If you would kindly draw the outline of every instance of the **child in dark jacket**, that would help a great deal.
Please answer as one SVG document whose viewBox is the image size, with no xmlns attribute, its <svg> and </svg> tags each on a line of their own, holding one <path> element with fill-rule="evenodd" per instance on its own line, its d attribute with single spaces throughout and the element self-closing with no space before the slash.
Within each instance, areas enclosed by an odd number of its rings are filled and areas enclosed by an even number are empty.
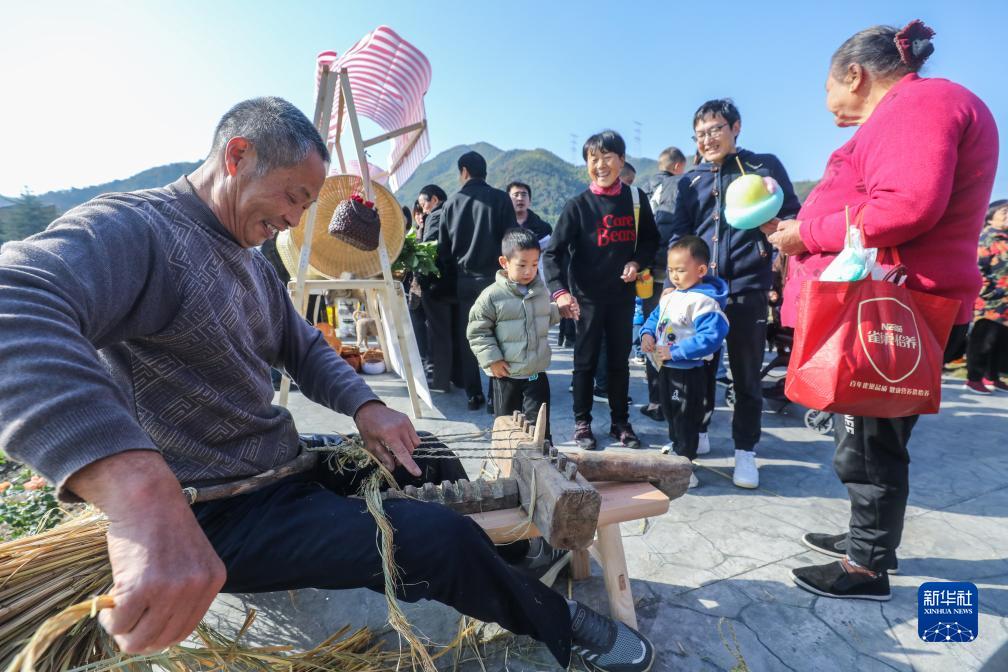
<svg viewBox="0 0 1008 672">
<path fill-rule="evenodd" d="M 545 279 L 562 316 L 578 320 L 578 332 L 573 355 L 573 407 L 575 423 L 574 439 L 580 448 L 592 450 L 598 448 L 591 426 L 592 396 L 600 348 L 604 340 L 608 365 L 608 397 L 611 417 L 610 436 L 626 447 L 640 448 L 640 442 L 629 423 L 628 414 L 629 358 L 632 339 L 632 322 L 637 274 L 653 262 L 658 244 L 658 234 L 646 196 L 621 182 L 618 175 L 625 161 L 625 142 L 616 132 L 605 131 L 589 138 L 582 149 L 592 183 L 587 190 L 568 200 L 543 257 Z"/>
<path fill-rule="evenodd" d="M 660 401 L 669 429 L 669 443 L 661 449 L 663 453 L 675 452 L 692 460 L 696 457 L 701 426 L 710 410 L 706 402 L 708 378 L 704 366 L 722 346 L 729 327 L 723 308 L 727 300 L 727 284 L 719 278 L 708 274 L 709 248 L 703 240 L 695 236 L 685 236 L 671 245 L 668 252 L 667 280 L 676 289 L 664 295 L 641 329 L 641 347 L 650 357 L 659 374 L 658 380 Z M 691 475 L 690 487 L 695 487 L 699 482 Z"/>
</svg>

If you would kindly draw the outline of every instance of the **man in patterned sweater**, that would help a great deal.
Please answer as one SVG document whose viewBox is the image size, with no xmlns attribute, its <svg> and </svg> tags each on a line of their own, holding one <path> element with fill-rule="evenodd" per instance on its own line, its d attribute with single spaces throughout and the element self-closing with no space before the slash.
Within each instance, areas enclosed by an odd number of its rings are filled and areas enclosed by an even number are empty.
<svg viewBox="0 0 1008 672">
<path fill-rule="evenodd" d="M 33 467 L 56 486 L 61 499 L 90 501 L 109 517 L 108 548 L 113 572 L 115 607 L 101 614 L 102 623 L 125 652 L 155 651 L 186 638 L 200 621 L 218 591 L 254 592 L 290 589 L 366 587 L 381 591 L 384 585 L 374 523 L 361 499 L 347 497 L 349 484 L 324 468 L 292 476 L 252 493 L 188 506 L 182 486 L 215 484 L 259 474 L 295 458 L 301 445 L 288 410 L 273 406 L 269 367 L 284 368 L 311 400 L 353 417 L 367 450 L 403 478 L 422 475 L 411 455 L 420 440 L 406 416 L 387 408 L 295 310 L 270 263 L 253 248 L 297 223 L 323 187 L 329 155 L 321 136 L 301 112 L 280 98 L 260 98 L 239 103 L 220 120 L 208 159 L 191 174 L 161 189 L 101 196 L 65 214 L 42 233 L 0 249 L 0 450 Z M 476 523 L 441 506 L 397 499 L 384 505 L 396 534 L 396 562 L 402 571 L 401 600 L 436 599 L 466 614 L 541 640 L 565 667 L 573 649 L 602 669 L 646 670 L 654 654 L 642 637 L 510 569 Z"/>
</svg>

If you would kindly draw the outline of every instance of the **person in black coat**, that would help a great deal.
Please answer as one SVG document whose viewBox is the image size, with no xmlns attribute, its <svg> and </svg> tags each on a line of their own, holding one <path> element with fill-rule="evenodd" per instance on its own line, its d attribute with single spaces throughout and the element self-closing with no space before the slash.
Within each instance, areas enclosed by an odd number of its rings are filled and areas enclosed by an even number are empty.
<svg viewBox="0 0 1008 672">
<path fill-rule="evenodd" d="M 531 210 L 532 194 L 531 186 L 523 182 L 517 181 L 512 181 L 507 186 L 505 190 L 512 201 L 518 226 L 529 230 L 537 237 L 541 245 L 545 245 L 544 239 L 551 235 L 553 228 Z"/>
<path fill-rule="evenodd" d="M 504 231 L 518 225 L 511 200 L 506 193 L 486 183 L 486 161 L 478 152 L 470 151 L 458 158 L 459 179 L 462 184 L 460 190 L 448 198 L 442 209 L 438 224 L 438 255 L 440 262 L 454 270 L 458 303 L 458 323 L 455 329 L 457 348 L 462 361 L 462 376 L 470 410 L 477 410 L 485 405 L 480 369 L 467 341 L 465 334 L 469 311 L 482 290 L 494 282 Z"/>
<path fill-rule="evenodd" d="M 461 363 L 455 348 L 458 313 L 458 306 L 453 265 L 447 264 L 439 257 L 437 261 L 438 275 L 425 275 L 420 277 L 421 299 L 427 318 L 427 336 L 430 366 L 428 381 L 429 388 L 435 392 L 449 392 L 453 381 L 457 386 L 462 386 Z M 417 200 L 424 213 L 423 242 L 437 242 L 439 238 L 441 213 L 448 196 L 442 188 L 434 184 L 428 184 L 421 189 Z"/>
</svg>

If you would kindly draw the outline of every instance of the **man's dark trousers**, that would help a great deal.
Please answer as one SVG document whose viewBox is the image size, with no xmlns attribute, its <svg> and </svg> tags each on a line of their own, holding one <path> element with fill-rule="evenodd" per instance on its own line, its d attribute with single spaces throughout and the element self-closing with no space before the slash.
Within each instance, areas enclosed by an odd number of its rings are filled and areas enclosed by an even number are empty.
<svg viewBox="0 0 1008 672">
<path fill-rule="evenodd" d="M 596 303 L 582 297 L 577 297 L 580 308 L 580 318 L 578 322 L 578 333 L 573 355 L 573 409 L 575 421 L 591 421 L 592 399 L 595 372 L 598 364 L 599 350 L 604 333 L 608 370 L 608 396 L 612 423 L 628 422 L 629 355 L 632 342 L 632 323 L 634 304 L 632 298 L 620 301 Z"/>
<path fill-rule="evenodd" d="M 908 441 L 919 416 L 909 416 L 901 418 L 875 418 L 836 415 L 834 433 L 836 449 L 833 463 L 836 474 L 847 488 L 851 505 L 847 550 L 849 559 L 876 572 L 896 568 L 896 551 L 901 541 L 909 489 L 909 462 Z M 946 349 L 946 360 L 960 349 L 966 333 L 966 324 L 953 327 Z"/>
<path fill-rule="evenodd" d="M 461 276 L 458 279 L 458 305 L 459 316 L 457 328 L 456 345 L 461 362 L 463 382 L 467 397 L 483 396 L 483 390 L 480 369 L 475 356 L 470 348 L 466 334 L 470 310 L 481 292 L 495 281 L 493 277 Z"/>
<path fill-rule="evenodd" d="M 445 298 L 439 298 L 424 291 L 422 295 L 422 303 L 427 319 L 428 354 L 433 372 L 431 386 L 436 389 L 448 391 L 452 376 L 452 370 L 454 353 L 455 333 L 452 316 L 453 305 Z"/>
<path fill-rule="evenodd" d="M 377 527 L 363 499 L 347 497 L 357 490 L 352 476 L 334 474 L 322 463 L 314 472 L 295 475 L 251 494 L 193 505 L 194 514 L 228 571 L 223 592 L 264 592 L 306 588 L 339 589 L 364 587 L 384 593 L 384 575 L 376 541 Z M 492 542 L 475 522 L 443 506 L 406 499 L 385 500 L 384 507 L 395 531 L 395 562 L 403 576 L 396 596 L 406 602 L 434 599 L 480 621 L 495 622 L 514 633 L 525 634 L 545 643 L 561 665 L 567 667 L 570 655 L 571 631 L 569 608 L 562 595 L 512 569 L 498 554 Z M 423 464 L 429 480 L 455 476 L 448 473 L 432 473 L 429 464 Z M 408 474 L 397 468 L 397 480 Z"/>
<path fill-rule="evenodd" d="M 429 344 L 426 312 L 420 299 L 417 299 L 417 303 L 415 308 L 409 308 L 409 314 L 420 356 L 422 361 L 426 364 L 429 360 Z"/>
<path fill-rule="evenodd" d="M 730 325 L 726 341 L 735 399 L 732 424 L 732 436 L 735 449 L 752 451 L 760 439 L 763 403 L 762 388 L 760 376 L 766 344 L 766 332 L 768 308 L 767 292 L 757 290 L 730 295 L 724 311 Z"/>
<path fill-rule="evenodd" d="M 540 406 L 547 404 L 546 427 L 545 437 L 551 440 L 549 420 L 550 398 L 550 391 L 547 373 L 543 372 L 536 375 L 535 379 L 523 378 L 491 378 L 491 385 L 493 393 L 494 417 L 509 416 L 515 411 L 521 411 L 530 423 L 536 423 Z"/>
</svg>

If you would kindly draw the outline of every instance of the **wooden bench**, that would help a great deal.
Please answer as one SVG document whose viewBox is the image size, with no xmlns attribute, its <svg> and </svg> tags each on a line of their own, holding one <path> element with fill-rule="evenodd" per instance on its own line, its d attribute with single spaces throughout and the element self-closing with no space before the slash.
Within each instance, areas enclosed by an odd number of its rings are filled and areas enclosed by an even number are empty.
<svg viewBox="0 0 1008 672">
<path fill-rule="evenodd" d="M 666 495 L 648 483 L 593 482 L 601 497 L 601 506 L 595 540 L 587 551 L 573 551 L 571 574 L 575 580 L 587 578 L 590 573 L 588 555 L 594 557 L 602 569 L 612 616 L 637 629 L 637 621 L 619 523 L 662 515 L 668 511 L 670 499 Z M 469 516 L 481 526 L 497 545 L 541 535 L 521 507 L 473 514 Z"/>
</svg>

